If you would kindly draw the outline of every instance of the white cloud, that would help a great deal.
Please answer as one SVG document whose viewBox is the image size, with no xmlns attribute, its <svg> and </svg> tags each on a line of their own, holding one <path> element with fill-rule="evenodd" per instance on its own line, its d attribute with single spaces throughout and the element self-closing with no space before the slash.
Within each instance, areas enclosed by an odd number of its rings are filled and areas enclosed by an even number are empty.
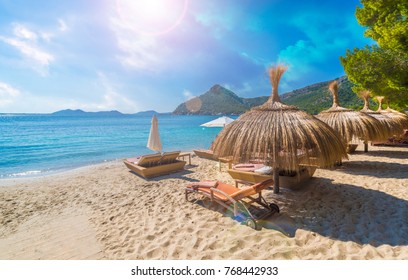
<svg viewBox="0 0 408 280">
<path fill-rule="evenodd" d="M 27 67 L 32 68 L 39 73 L 44 76 L 48 75 L 48 70 L 49 66 L 55 59 L 55 57 L 50 51 L 46 50 L 46 44 L 50 41 L 54 34 L 50 32 L 38 31 L 37 32 L 19 23 L 13 23 L 13 30 L 12 28 L 13 36 L 8 37 L 0 36 L 0 40 L 9 45 L 13 47 L 21 54 L 24 59 L 24 63 Z"/>
<path fill-rule="evenodd" d="M 156 54 L 155 49 L 157 49 L 157 45 L 155 41 L 151 38 L 147 37 L 134 35 L 130 36 L 123 36 L 121 33 L 118 37 L 118 45 L 119 49 L 124 53 L 118 56 L 119 61 L 125 66 L 133 68 L 145 69 L 154 70 L 160 60 Z"/>
<path fill-rule="evenodd" d="M 50 42 L 51 40 L 54 36 L 54 34 L 50 32 L 41 32 L 40 34 L 41 38 L 47 42 Z"/>
<path fill-rule="evenodd" d="M 138 109 L 138 105 L 133 101 L 128 98 L 122 94 L 118 92 L 117 87 L 109 79 L 104 73 L 100 72 L 98 75 L 100 85 L 104 91 L 103 98 L 101 102 L 95 103 L 91 103 L 87 105 L 83 105 L 82 108 L 92 110 L 112 110 L 113 107 L 123 112 L 134 112 Z"/>
<path fill-rule="evenodd" d="M 8 38 L 4 38 L 0 37 L 3 41 L 16 48 L 25 56 L 34 60 L 41 64 L 41 65 L 48 66 L 54 59 L 53 55 L 50 54 L 44 51 L 43 51 L 37 47 L 29 44 L 29 43 L 16 39 Z"/>
<path fill-rule="evenodd" d="M 251 82 L 244 82 L 239 85 L 236 85 L 236 86 L 226 83 L 222 85 L 225 88 L 232 91 L 233 92 L 239 96 L 245 96 L 245 94 L 250 93 L 252 93 L 254 89 L 250 83 Z"/>
<path fill-rule="evenodd" d="M 288 69 L 286 74 L 283 78 L 287 81 L 293 81 L 297 80 L 305 74 L 312 71 L 313 66 L 312 65 L 316 62 L 320 62 L 324 60 L 325 54 L 323 51 L 307 41 L 299 40 L 293 45 L 288 46 L 279 53 L 278 62 L 287 65 Z"/>
<path fill-rule="evenodd" d="M 119 18 L 112 18 L 110 26 L 117 38 L 118 49 L 123 53 L 117 56 L 122 65 L 132 68 L 140 69 L 155 70 L 160 61 L 159 54 L 163 54 L 165 50 L 163 46 L 159 47 L 155 37 L 141 34 L 134 31 L 131 25 L 123 21 Z"/>
<path fill-rule="evenodd" d="M 195 97 L 196 97 L 193 93 L 187 90 L 185 90 L 183 91 L 183 95 L 187 101 L 188 100 L 189 100 Z"/>
<path fill-rule="evenodd" d="M 219 2 L 207 1 L 200 2 L 194 3 L 197 12 L 193 13 L 196 21 L 203 26 L 208 28 L 208 31 L 212 33 L 215 38 L 221 39 L 226 33 L 230 32 L 243 24 L 242 19 L 242 15 L 245 14 L 240 5 L 234 4 L 228 6 L 228 9 L 222 9 L 218 3 Z"/>
<path fill-rule="evenodd" d="M 315 11 L 306 11 L 301 14 L 297 14 L 286 21 L 296 28 L 304 34 L 304 37 L 293 44 L 280 51 L 278 61 L 287 64 L 289 68 L 283 79 L 289 81 L 299 80 L 303 77 L 320 70 L 323 66 L 333 62 L 340 54 L 344 53 L 348 45 L 359 37 L 354 35 L 354 26 L 348 24 L 348 17 L 339 17 L 331 12 L 324 13 Z M 331 18 L 331 21 L 327 21 L 327 18 Z"/>
<path fill-rule="evenodd" d="M 37 36 L 38 37 L 36 33 L 30 30 L 26 27 L 20 24 L 16 23 L 15 22 L 13 30 L 14 34 L 14 35 L 22 39 L 31 40 L 37 40 Z"/>
<path fill-rule="evenodd" d="M 21 94 L 19 90 L 6 83 L 0 82 L 0 107 L 13 103 L 16 97 L 17 98 Z"/>
<path fill-rule="evenodd" d="M 61 32 L 64 32 L 68 30 L 68 27 L 66 23 L 63 19 L 58 19 L 58 21 L 59 27 L 58 27 Z"/>
</svg>

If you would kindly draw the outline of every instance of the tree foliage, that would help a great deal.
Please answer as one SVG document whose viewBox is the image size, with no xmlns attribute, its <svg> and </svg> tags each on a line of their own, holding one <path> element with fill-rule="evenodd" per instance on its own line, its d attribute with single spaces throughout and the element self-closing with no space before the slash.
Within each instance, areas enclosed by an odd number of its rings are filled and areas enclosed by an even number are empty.
<svg viewBox="0 0 408 280">
<path fill-rule="evenodd" d="M 360 0 L 363 6 L 357 8 L 356 15 L 358 22 L 362 25 L 367 27 L 365 35 L 377 41 L 378 45 L 367 46 L 362 49 L 355 48 L 353 51 L 347 50 L 346 55 L 340 58 L 342 64 L 351 82 L 355 83 L 354 92 L 364 89 L 371 91 L 373 95 L 385 95 L 397 108 L 401 109 L 408 106 L 408 1 L 404 0 Z"/>
<path fill-rule="evenodd" d="M 356 11 L 356 16 L 359 23 L 363 26 L 368 27 L 364 34 L 367 36 L 378 42 L 379 46 L 382 48 L 404 53 L 408 55 L 408 0 L 360 0 L 363 6 L 362 8 L 358 7 Z"/>
</svg>

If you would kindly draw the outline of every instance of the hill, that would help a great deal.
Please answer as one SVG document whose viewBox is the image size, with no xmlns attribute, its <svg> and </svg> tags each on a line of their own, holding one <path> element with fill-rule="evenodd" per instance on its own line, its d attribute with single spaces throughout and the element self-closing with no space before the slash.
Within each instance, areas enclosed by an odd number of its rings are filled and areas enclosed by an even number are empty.
<svg viewBox="0 0 408 280">
<path fill-rule="evenodd" d="M 149 110 L 147 111 L 141 111 L 134 114 L 132 115 L 136 116 L 149 117 L 153 117 L 151 116 L 156 115 L 160 114 L 153 110 Z"/>
<path fill-rule="evenodd" d="M 228 115 L 241 114 L 254 106 L 258 106 L 266 102 L 269 96 L 262 96 L 254 98 L 242 98 L 238 96 L 233 92 L 219 85 L 215 85 L 206 92 L 198 97 L 192 99 L 179 105 L 173 113 L 179 115 L 188 115 L 192 114 L 201 115 Z M 328 83 L 331 81 L 327 81 L 310 85 L 284 94 L 280 96 L 282 101 L 287 104 L 294 105 L 305 111 L 312 114 L 316 114 L 323 110 L 330 108 L 332 104 L 332 96 L 328 89 Z M 339 83 L 339 97 L 341 106 L 352 108 L 361 108 L 363 105 L 363 101 L 357 97 L 355 93 L 351 90 L 352 85 L 345 76 L 336 79 Z"/>
<path fill-rule="evenodd" d="M 86 112 L 82 110 L 78 109 L 77 110 L 65 109 L 67 110 L 63 110 L 52 113 L 51 115 L 58 116 L 119 116 L 124 115 L 120 112 L 115 110 L 114 111 L 110 111 L 90 112 Z"/>
<path fill-rule="evenodd" d="M 309 86 L 286 93 L 281 96 L 282 103 L 283 102 L 290 105 L 294 105 L 311 114 L 316 114 L 331 107 L 333 102 L 332 96 L 328 89 L 329 80 L 325 82 L 317 83 Z M 345 75 L 337 79 L 339 86 L 339 101 L 341 106 L 347 108 L 358 109 L 363 107 L 364 103 L 352 90 L 352 85 Z"/>
<path fill-rule="evenodd" d="M 231 91 L 219 85 L 215 85 L 208 90 L 208 91 L 201 95 L 179 105 L 172 114 L 181 115 L 213 115 L 224 114 L 229 115 L 236 114 L 240 114 L 248 110 L 248 106 L 244 104 L 243 99 L 239 97 Z"/>
</svg>

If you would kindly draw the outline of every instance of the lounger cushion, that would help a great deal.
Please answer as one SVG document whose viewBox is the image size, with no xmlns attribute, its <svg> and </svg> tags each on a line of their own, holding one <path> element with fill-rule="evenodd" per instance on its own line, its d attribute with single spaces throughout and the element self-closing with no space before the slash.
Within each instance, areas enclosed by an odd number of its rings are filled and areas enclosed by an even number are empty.
<svg viewBox="0 0 408 280">
<path fill-rule="evenodd" d="M 190 190 L 198 191 L 203 193 L 212 194 L 217 199 L 225 202 L 230 201 L 228 197 L 221 193 L 215 190 L 219 190 L 227 195 L 237 201 L 241 200 L 243 198 L 259 193 L 268 186 L 273 185 L 273 179 L 269 179 L 262 182 L 241 189 L 231 185 L 222 182 L 212 181 L 203 181 L 191 184 L 186 189 L 192 191 Z"/>
<path fill-rule="evenodd" d="M 231 185 L 220 182 L 214 181 L 203 181 L 201 182 L 195 183 L 190 185 L 190 187 L 200 192 L 204 192 L 208 194 L 211 194 L 212 190 L 210 189 L 215 188 L 224 192 L 229 195 L 233 194 L 233 193 L 241 190 Z M 223 201 L 227 201 L 229 199 L 224 195 L 215 191 L 213 191 L 213 196 L 218 199 Z"/>
<path fill-rule="evenodd" d="M 232 198 L 238 201 L 245 197 L 247 197 L 255 194 L 262 191 L 263 189 L 272 184 L 273 184 L 273 180 L 271 178 L 266 184 L 262 182 L 241 189 L 231 185 L 225 183 L 219 182 L 218 183 L 216 187 L 216 189 L 221 191 L 225 193 L 231 197 Z M 213 193 L 214 197 L 215 197 L 223 201 L 227 201 L 229 200 L 226 196 L 221 193 L 214 191 Z M 200 191 L 205 191 L 205 192 L 209 193 L 212 191 L 208 188 L 204 189 L 205 188 L 199 188 Z"/>
<path fill-rule="evenodd" d="M 260 174 L 264 174 L 268 175 L 273 173 L 273 171 L 272 167 L 268 166 L 264 166 L 260 168 L 254 170 L 254 172 Z"/>
<path fill-rule="evenodd" d="M 261 168 L 265 165 L 261 164 L 250 164 L 247 163 L 243 164 L 238 164 L 233 166 L 233 169 L 241 171 L 249 172 L 253 172 L 257 169 Z"/>
<path fill-rule="evenodd" d="M 141 157 L 140 155 L 139 157 L 135 157 L 126 159 L 127 161 L 132 163 L 137 164 Z"/>
</svg>

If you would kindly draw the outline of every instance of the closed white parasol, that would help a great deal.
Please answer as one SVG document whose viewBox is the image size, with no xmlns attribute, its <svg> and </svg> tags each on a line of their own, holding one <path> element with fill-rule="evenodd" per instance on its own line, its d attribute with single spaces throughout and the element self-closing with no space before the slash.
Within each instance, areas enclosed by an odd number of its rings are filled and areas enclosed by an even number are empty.
<svg viewBox="0 0 408 280">
<path fill-rule="evenodd" d="M 148 141 L 147 146 L 150 150 L 156 151 L 160 152 L 162 150 L 162 146 L 158 129 L 158 121 L 156 115 L 153 115 L 153 117 L 151 123 L 151 127 Z"/>
</svg>

